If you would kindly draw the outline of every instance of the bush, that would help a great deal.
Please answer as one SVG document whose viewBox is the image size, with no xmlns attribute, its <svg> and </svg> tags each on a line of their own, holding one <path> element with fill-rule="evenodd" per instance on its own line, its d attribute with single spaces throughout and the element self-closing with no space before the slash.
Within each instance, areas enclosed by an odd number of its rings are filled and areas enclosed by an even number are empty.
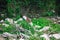
<svg viewBox="0 0 60 40">
<path fill-rule="evenodd" d="M 32 19 L 32 21 L 34 25 L 38 25 L 42 27 L 39 28 L 43 28 L 45 26 L 50 26 L 48 25 L 52 23 L 52 21 L 48 20 L 47 19 L 42 17 L 43 18 L 36 19 Z"/>
</svg>

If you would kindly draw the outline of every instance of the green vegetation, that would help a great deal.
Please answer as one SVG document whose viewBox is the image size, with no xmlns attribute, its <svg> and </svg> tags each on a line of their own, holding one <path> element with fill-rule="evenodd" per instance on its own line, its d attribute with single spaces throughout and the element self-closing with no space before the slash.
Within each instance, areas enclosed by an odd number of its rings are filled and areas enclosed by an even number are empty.
<svg viewBox="0 0 60 40">
<path fill-rule="evenodd" d="M 50 31 L 47 31 L 48 35 L 50 33 L 60 33 L 60 24 L 55 24 L 50 20 L 49 20 L 46 18 L 42 18 L 44 17 L 37 19 L 36 18 L 32 19 L 32 21 L 34 25 L 32 26 L 28 25 L 30 24 L 25 21 L 26 20 L 19 21 L 16 23 L 20 25 L 25 29 L 26 29 L 32 32 L 33 35 L 34 35 L 35 32 L 34 27 L 36 25 L 37 25 L 41 27 L 37 29 L 39 30 L 43 28 L 43 27 L 51 25 L 50 26 L 52 27 L 48 30 Z M 14 25 L 9 23 L 10 22 L 6 21 L 4 22 L 10 26 L 3 26 L 1 23 L 0 27 L 1 26 L 0 28 L 4 29 L 3 30 L 3 32 L 8 32 L 14 34 L 15 34 L 19 33 L 18 29 L 17 31 Z M 44 32 L 37 32 L 38 36 L 35 37 L 35 36 L 30 36 L 32 37 L 28 40 L 45 40 L 45 38 L 40 38 L 39 35 L 44 34 Z M 53 38 L 51 38 L 51 40 L 55 39 Z M 0 31 L 0 33 L 1 33 L 1 32 Z"/>
<path fill-rule="evenodd" d="M 3 11 L 1 11 L 1 14 L 4 14 L 5 15 L 0 17 L 1 19 L 5 19 L 5 17 L 14 18 L 17 17 L 19 15 L 19 16 L 26 15 L 30 17 L 32 16 L 36 17 L 36 16 L 40 17 L 40 16 L 52 16 L 56 14 L 53 11 L 55 11 L 55 8 L 57 8 L 55 6 L 57 6 L 55 5 L 55 0 L 6 0 L 6 9 L 3 9 L 2 7 Z M 52 10 L 54 10 L 52 11 Z M 39 14 L 39 15 L 38 15 Z"/>
<path fill-rule="evenodd" d="M 32 19 L 32 21 L 34 25 L 38 25 L 42 27 L 47 26 L 53 22 L 50 20 L 46 20 L 48 19 L 41 17 L 43 18 L 35 19 L 37 18 Z"/>
<path fill-rule="evenodd" d="M 17 29 L 18 26 L 19 28 L 22 27 L 23 29 L 25 29 L 31 32 L 31 35 L 28 34 L 28 32 L 27 33 L 26 32 L 23 32 L 23 34 L 29 35 L 30 37 L 29 40 L 45 40 L 45 38 L 40 38 L 40 35 L 44 34 L 44 33 L 48 33 L 48 34 L 60 33 L 60 24 L 54 24 L 53 21 L 50 20 L 48 20 L 49 17 L 56 16 L 57 13 L 55 12 L 55 8 L 58 7 L 55 5 L 56 0 L 6 0 L 7 4 L 6 4 L 6 10 L 5 11 L 4 10 L 1 12 L 0 19 L 4 19 L 4 22 L 0 23 L 0 34 L 4 33 L 4 32 L 7 32 L 12 34 L 18 34 L 19 35 L 21 33 L 19 30 L 21 29 Z M 31 20 L 33 24 L 33 26 L 30 25 L 26 20 L 23 19 L 23 20 L 19 20 L 20 18 L 22 18 L 23 15 L 26 15 L 26 16 L 31 18 Z M 40 31 L 39 32 L 35 30 L 39 30 L 45 27 L 45 26 L 50 26 L 49 30 L 45 32 L 43 31 L 43 32 L 41 32 Z M 5 18 L 10 18 L 13 19 L 13 23 L 10 23 L 12 21 L 10 20 L 10 22 L 9 21 L 5 20 Z M 51 38 L 51 40 L 56 40 L 55 38 Z M 34 27 L 37 25 L 37 26 L 39 26 L 39 28 Z M 34 35 L 35 33 L 37 33 L 37 36 Z M 5 12 L 6 12 L 6 13 Z M 56 13 L 56 14 L 55 14 Z M 42 16 L 42 17 L 41 16 Z M 46 18 L 45 18 L 46 17 Z M 48 17 L 48 18 L 47 17 Z M 18 21 L 19 20 L 19 21 Z M 24 30 L 23 30 L 24 31 Z"/>
<path fill-rule="evenodd" d="M 20 1 L 18 0 L 16 1 L 16 0 L 7 0 L 7 2 L 8 4 L 7 4 L 8 6 L 7 6 L 8 12 L 9 14 L 8 14 L 9 16 L 8 17 L 13 17 L 14 15 L 13 14 L 15 14 L 15 18 L 16 16 L 24 14 L 28 16 L 29 15 L 30 17 L 31 13 L 32 13 L 34 14 L 36 13 L 42 16 L 43 15 L 43 16 L 52 16 L 54 13 L 52 12 L 52 10 L 55 10 L 55 0 L 20 0 Z M 39 12 L 41 12 L 39 13 Z M 41 10 L 41 11 L 40 11 Z M 38 11 L 38 12 L 37 11 Z M 30 12 L 30 13 L 29 13 Z M 30 15 L 29 14 L 30 14 Z M 33 16 L 33 15 L 32 16 Z"/>
</svg>

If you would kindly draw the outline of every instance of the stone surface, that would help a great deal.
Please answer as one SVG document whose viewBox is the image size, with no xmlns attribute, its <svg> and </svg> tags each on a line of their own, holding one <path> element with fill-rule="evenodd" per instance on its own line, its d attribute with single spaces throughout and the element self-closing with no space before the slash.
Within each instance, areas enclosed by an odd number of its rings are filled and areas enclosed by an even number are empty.
<svg viewBox="0 0 60 40">
<path fill-rule="evenodd" d="M 4 40 L 6 39 L 0 36 L 0 40 Z"/>
</svg>

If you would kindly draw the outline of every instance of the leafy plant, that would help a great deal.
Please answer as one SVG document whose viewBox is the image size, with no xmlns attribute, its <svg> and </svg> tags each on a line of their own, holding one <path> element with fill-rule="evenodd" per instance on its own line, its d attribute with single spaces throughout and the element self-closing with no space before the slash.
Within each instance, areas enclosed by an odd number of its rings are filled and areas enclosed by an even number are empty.
<svg viewBox="0 0 60 40">
<path fill-rule="evenodd" d="M 34 28 L 33 27 L 28 24 L 30 23 L 28 23 L 24 20 L 20 21 L 17 23 L 20 24 L 23 28 L 31 31 L 32 33 L 33 35 L 34 33 Z"/>
<path fill-rule="evenodd" d="M 43 28 L 45 26 L 47 26 L 53 22 L 49 20 L 48 20 L 45 18 L 41 18 L 37 19 L 33 19 L 32 21 L 34 25 L 37 25 L 42 26 L 39 28 Z"/>
</svg>

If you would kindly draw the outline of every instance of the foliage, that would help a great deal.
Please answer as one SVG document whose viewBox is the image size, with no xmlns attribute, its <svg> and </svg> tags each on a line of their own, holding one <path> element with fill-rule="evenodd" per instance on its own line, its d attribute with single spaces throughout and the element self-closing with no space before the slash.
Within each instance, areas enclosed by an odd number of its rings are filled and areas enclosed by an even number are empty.
<svg viewBox="0 0 60 40">
<path fill-rule="evenodd" d="M 35 17 L 32 21 L 34 25 L 38 25 L 41 26 L 42 29 L 44 26 L 50 26 L 48 25 L 52 23 L 52 21 L 48 20 L 47 19 L 42 17 L 43 18 L 35 19 Z"/>
<path fill-rule="evenodd" d="M 50 30 L 55 33 L 59 33 L 60 31 L 59 32 L 60 26 L 60 24 L 51 24 L 51 29 Z"/>
<path fill-rule="evenodd" d="M 40 40 L 40 38 L 32 36 L 31 36 L 29 40 Z"/>
<path fill-rule="evenodd" d="M 16 27 L 11 26 L 13 25 L 7 24 L 10 26 L 7 27 L 3 26 L 1 27 L 3 31 L 4 32 L 15 33 L 17 32 L 14 32 L 15 28 Z M 13 28 L 14 28 L 14 29 L 13 30 Z"/>
<path fill-rule="evenodd" d="M 25 29 L 30 30 L 34 35 L 34 28 L 33 27 L 29 25 L 29 23 L 24 20 L 20 21 L 18 21 L 18 25 L 19 24 Z"/>
<path fill-rule="evenodd" d="M 48 16 L 54 15 L 51 13 L 51 10 L 55 10 L 55 0 L 7 0 L 7 4 L 8 14 L 9 12 L 8 17 L 14 17 L 15 17 L 22 14 L 24 15 L 24 14 L 28 15 L 29 13 L 29 12 L 34 14 L 35 13 L 40 14 L 44 14 L 42 15 L 46 14 L 46 12 Z M 50 10 L 50 12 L 47 11 Z M 47 12 L 48 12 L 49 13 L 47 13 Z M 15 15 L 16 16 L 14 16 L 14 15 Z"/>
<path fill-rule="evenodd" d="M 55 24 L 51 22 L 53 21 L 51 21 L 46 18 L 42 18 L 44 17 L 37 19 L 36 18 L 32 19 L 32 21 L 34 25 L 32 26 L 28 25 L 30 24 L 28 23 L 24 20 L 18 21 L 17 24 L 21 25 L 23 28 L 28 30 L 32 32 L 33 35 L 36 33 L 39 35 L 37 36 L 30 36 L 29 40 L 45 40 L 45 38 L 40 38 L 40 35 L 44 34 L 44 32 L 39 32 L 35 32 L 34 28 L 36 28 L 33 26 L 38 25 L 40 26 L 39 30 L 46 26 L 49 26 L 49 24 L 51 28 L 48 30 L 49 35 L 51 33 L 60 33 L 59 28 L 60 30 L 60 24 Z M 0 31 L 0 33 L 7 32 L 14 34 L 20 33 L 16 30 L 16 29 L 14 25 L 9 23 L 10 22 L 6 21 L 4 22 L 10 26 L 5 26 L 1 24 L 0 23 L 0 28 L 4 29 L 3 30 L 3 32 Z M 51 40 L 55 40 L 55 38 L 51 38 Z M 16 19 L 16 21 L 17 21 L 17 20 Z"/>
<path fill-rule="evenodd" d="M 42 16 L 48 17 L 46 16 L 50 17 L 55 15 L 52 11 L 48 11 L 42 14 Z"/>
</svg>

